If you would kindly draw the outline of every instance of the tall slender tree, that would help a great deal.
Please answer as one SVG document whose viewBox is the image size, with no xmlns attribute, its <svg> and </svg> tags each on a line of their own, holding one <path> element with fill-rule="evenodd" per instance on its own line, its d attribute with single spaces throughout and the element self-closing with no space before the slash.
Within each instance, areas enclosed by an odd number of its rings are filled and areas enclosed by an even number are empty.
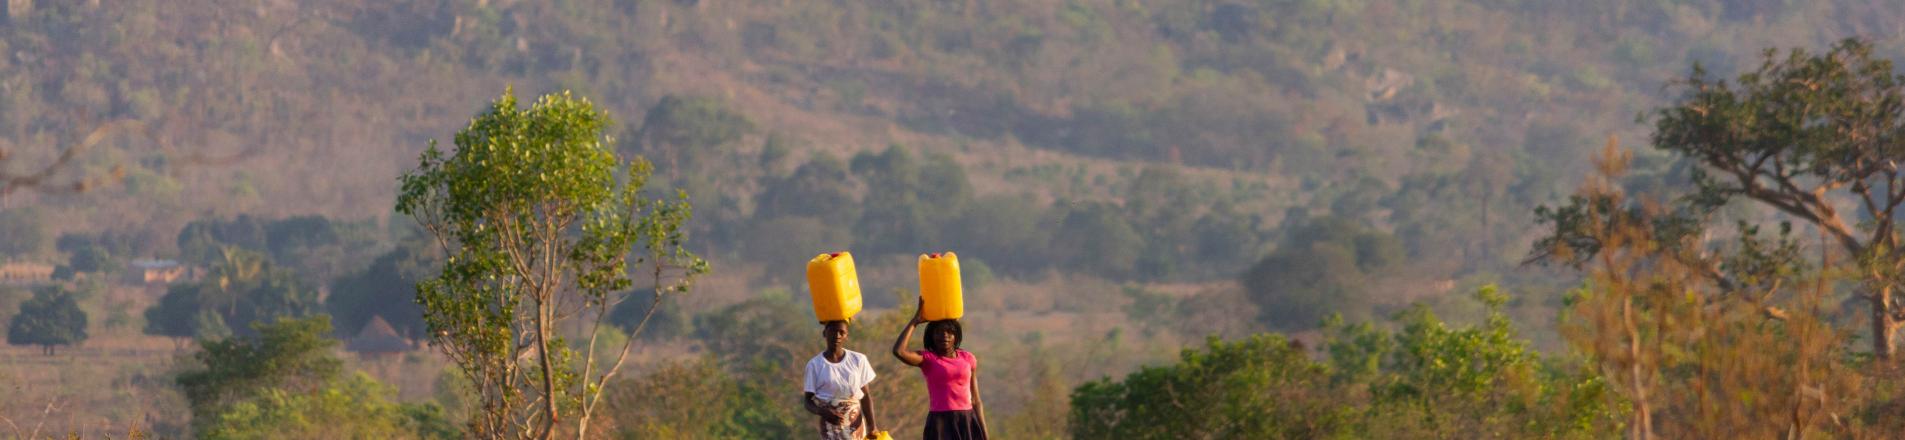
<svg viewBox="0 0 1905 440">
<path fill-rule="evenodd" d="M 447 155 L 433 144 L 422 155 L 419 167 L 403 175 L 396 210 L 417 219 L 445 251 L 446 259 L 439 274 L 419 284 L 417 296 L 434 343 L 450 357 L 475 387 L 481 407 L 472 413 L 470 434 L 482 438 L 551 438 L 562 432 L 585 438 L 602 393 L 619 370 L 647 320 L 646 316 L 602 371 L 596 371 L 596 333 L 604 316 L 634 288 L 631 269 L 655 282 L 650 314 L 669 295 L 686 292 L 695 276 L 707 272 L 707 263 L 684 249 L 683 223 L 691 216 L 685 193 L 677 192 L 677 200 L 650 199 L 641 194 L 653 169 L 646 160 L 621 161 L 602 134 L 611 121 L 588 101 L 563 94 L 546 95 L 527 108 L 520 108 L 512 92 L 507 92 L 454 137 L 455 149 Z M 591 320 L 581 354 L 570 348 L 559 329 L 576 319 Z M 630 257 L 637 246 L 645 252 Z"/>
</svg>

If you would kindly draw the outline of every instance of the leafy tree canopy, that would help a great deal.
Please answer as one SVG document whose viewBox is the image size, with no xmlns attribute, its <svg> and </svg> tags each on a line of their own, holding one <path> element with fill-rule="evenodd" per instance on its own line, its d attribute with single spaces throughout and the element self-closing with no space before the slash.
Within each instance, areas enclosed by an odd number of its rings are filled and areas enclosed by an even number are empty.
<svg viewBox="0 0 1905 440">
<path fill-rule="evenodd" d="M 19 313 L 13 317 L 8 327 L 7 342 L 11 345 L 40 345 L 47 354 L 53 354 L 55 346 L 77 344 L 87 339 L 87 316 L 78 306 L 73 294 L 60 287 L 44 287 L 35 290 L 32 298 L 20 304 Z"/>
<path fill-rule="evenodd" d="M 249 334 L 254 322 L 266 322 L 283 317 L 302 317 L 318 312 L 318 292 L 308 287 L 292 272 L 269 262 L 260 254 L 241 250 L 227 249 L 205 277 L 196 283 L 174 284 L 146 313 L 148 334 L 180 338 L 195 337 L 213 337 L 231 333 Z"/>
</svg>

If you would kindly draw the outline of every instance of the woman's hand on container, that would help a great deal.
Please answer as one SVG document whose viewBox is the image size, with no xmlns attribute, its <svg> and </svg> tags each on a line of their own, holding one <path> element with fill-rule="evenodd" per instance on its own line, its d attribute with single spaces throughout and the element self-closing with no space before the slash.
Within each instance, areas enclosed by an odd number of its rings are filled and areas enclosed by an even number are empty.
<svg viewBox="0 0 1905 440">
<path fill-rule="evenodd" d="M 915 312 L 910 322 L 911 325 L 916 325 L 927 322 L 923 317 L 923 311 L 924 301 L 922 295 L 917 302 Z"/>
</svg>

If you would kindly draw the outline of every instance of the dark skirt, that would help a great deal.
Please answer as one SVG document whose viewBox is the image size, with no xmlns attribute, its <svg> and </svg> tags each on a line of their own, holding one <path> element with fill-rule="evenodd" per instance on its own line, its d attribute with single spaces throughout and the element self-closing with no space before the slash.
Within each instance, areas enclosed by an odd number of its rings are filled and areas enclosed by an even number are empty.
<svg viewBox="0 0 1905 440">
<path fill-rule="evenodd" d="M 972 410 L 957 410 L 955 411 L 931 411 L 926 419 L 923 440 L 987 440 L 985 430 L 976 412 Z"/>
</svg>

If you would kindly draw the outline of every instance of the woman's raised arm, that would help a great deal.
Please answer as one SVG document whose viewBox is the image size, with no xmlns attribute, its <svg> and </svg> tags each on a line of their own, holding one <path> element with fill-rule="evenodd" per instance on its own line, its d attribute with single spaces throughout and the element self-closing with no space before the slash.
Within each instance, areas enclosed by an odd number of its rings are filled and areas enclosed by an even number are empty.
<svg viewBox="0 0 1905 440">
<path fill-rule="evenodd" d="M 898 336 L 892 349 L 892 354 L 906 365 L 917 367 L 924 361 L 922 356 L 906 349 L 913 331 L 922 321 L 920 311 L 923 307 L 923 296 L 919 301 L 914 315 L 905 326 Z"/>
</svg>

